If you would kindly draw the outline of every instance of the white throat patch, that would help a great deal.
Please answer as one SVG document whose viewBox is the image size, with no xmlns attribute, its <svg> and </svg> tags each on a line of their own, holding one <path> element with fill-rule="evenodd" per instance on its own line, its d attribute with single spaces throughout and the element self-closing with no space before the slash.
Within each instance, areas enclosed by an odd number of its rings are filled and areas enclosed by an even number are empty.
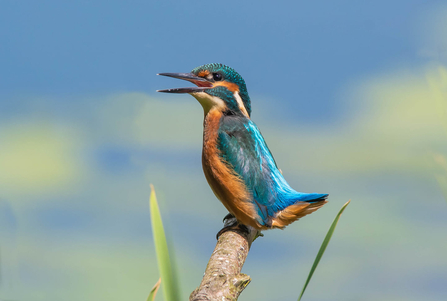
<svg viewBox="0 0 447 301">
<path fill-rule="evenodd" d="M 204 111 L 205 115 L 212 109 L 215 108 L 221 110 L 225 110 L 226 106 L 225 102 L 221 99 L 217 97 L 204 92 L 195 92 L 190 94 L 197 99 L 202 106 Z M 240 96 L 238 92 L 234 92 L 234 97 L 236 100 L 239 108 L 242 113 L 248 118 L 250 118 L 249 117 L 248 113 Z"/>
<path fill-rule="evenodd" d="M 224 102 L 224 101 L 217 97 L 204 92 L 197 92 L 193 93 L 189 93 L 197 99 L 202 106 L 204 111 L 205 115 L 213 108 L 218 108 L 222 110 L 224 110 L 226 106 Z"/>
</svg>

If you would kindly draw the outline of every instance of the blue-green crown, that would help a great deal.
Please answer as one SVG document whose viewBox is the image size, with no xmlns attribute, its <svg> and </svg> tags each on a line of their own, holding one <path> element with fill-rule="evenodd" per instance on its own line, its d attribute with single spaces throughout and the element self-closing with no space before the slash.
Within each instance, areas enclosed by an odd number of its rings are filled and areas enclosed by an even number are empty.
<svg viewBox="0 0 447 301">
<path fill-rule="evenodd" d="M 197 75 L 202 71 L 208 70 L 211 73 L 217 73 L 221 74 L 224 80 L 238 85 L 239 89 L 239 94 L 241 98 L 249 116 L 251 115 L 251 104 L 244 79 L 232 68 L 228 66 L 218 63 L 212 63 L 210 64 L 206 64 L 198 67 L 192 70 L 192 74 L 193 73 Z"/>
</svg>

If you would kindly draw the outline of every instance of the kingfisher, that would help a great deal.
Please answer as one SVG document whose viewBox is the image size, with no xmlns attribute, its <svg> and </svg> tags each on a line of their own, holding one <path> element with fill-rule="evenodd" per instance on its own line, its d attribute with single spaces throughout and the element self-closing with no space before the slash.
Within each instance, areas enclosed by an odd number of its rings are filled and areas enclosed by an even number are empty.
<svg viewBox="0 0 447 301">
<path fill-rule="evenodd" d="M 160 75 L 189 81 L 198 87 L 193 87 L 158 90 L 156 92 L 175 93 L 186 93 L 192 95 L 202 105 L 204 113 L 203 132 L 202 165 L 207 182 L 216 196 L 239 223 L 250 226 L 260 231 L 275 228 L 283 228 L 302 217 L 315 211 L 323 206 L 327 201 L 328 194 L 310 193 L 299 192 L 293 189 L 284 178 L 273 157 L 261 133 L 256 125 L 251 119 L 251 102 L 244 79 L 233 69 L 223 64 L 213 63 L 194 68 L 191 73 L 158 73 Z"/>
</svg>

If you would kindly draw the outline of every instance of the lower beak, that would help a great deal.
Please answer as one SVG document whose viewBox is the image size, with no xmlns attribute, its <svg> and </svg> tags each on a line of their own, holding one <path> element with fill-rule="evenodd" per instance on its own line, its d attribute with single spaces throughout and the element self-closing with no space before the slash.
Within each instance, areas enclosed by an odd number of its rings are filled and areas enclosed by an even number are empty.
<svg viewBox="0 0 447 301">
<path fill-rule="evenodd" d="M 192 93 L 201 92 L 212 87 L 214 85 L 207 80 L 201 77 L 199 77 L 192 73 L 159 73 L 158 75 L 171 77 L 186 80 L 193 83 L 197 85 L 199 87 L 178 88 L 161 90 L 157 90 L 157 92 L 172 93 Z"/>
</svg>

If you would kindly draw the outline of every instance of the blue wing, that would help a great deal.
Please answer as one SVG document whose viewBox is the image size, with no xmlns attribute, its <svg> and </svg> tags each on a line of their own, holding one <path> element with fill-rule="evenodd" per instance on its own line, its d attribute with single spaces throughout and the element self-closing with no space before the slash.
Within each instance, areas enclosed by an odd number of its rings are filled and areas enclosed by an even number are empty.
<svg viewBox="0 0 447 301">
<path fill-rule="evenodd" d="M 328 194 L 304 193 L 298 192 L 291 188 L 284 178 L 279 170 L 273 157 L 256 125 L 250 120 L 246 118 L 235 116 L 226 116 L 221 121 L 218 137 L 218 146 L 222 159 L 228 163 L 241 178 L 253 196 L 253 200 L 259 209 L 258 214 L 261 218 L 264 224 L 268 222 L 269 218 L 285 208 L 300 201 L 310 202 L 314 202 L 322 200 L 326 198 Z"/>
</svg>

